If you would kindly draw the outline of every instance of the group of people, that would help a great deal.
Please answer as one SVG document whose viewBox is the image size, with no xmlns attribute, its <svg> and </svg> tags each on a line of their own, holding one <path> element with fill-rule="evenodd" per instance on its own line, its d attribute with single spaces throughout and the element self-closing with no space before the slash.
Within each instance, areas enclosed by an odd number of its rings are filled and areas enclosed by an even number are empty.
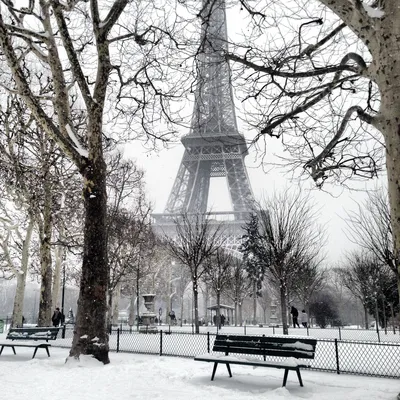
<svg viewBox="0 0 400 400">
<path fill-rule="evenodd" d="M 226 319 L 224 314 L 221 314 L 220 316 L 220 320 L 221 326 L 224 326 L 225 324 L 225 319 Z M 216 325 L 217 325 L 217 315 L 214 315 L 213 318 L 213 324 Z M 228 319 L 228 326 L 229 324 L 229 317 Z"/>
<path fill-rule="evenodd" d="M 299 313 L 296 307 L 292 306 L 290 312 L 292 316 L 293 327 L 295 328 L 298 327 L 300 328 L 299 321 L 298 323 Z M 300 316 L 300 321 L 303 327 L 307 328 L 309 320 L 308 315 L 304 309 L 303 309 Z"/>
</svg>

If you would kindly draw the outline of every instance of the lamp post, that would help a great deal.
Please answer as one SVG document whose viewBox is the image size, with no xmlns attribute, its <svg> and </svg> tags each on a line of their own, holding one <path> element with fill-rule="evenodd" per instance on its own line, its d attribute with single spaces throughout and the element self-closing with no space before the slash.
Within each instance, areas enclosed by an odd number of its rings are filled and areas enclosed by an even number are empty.
<svg viewBox="0 0 400 400">
<path fill-rule="evenodd" d="M 64 310 L 65 292 L 66 274 L 65 267 L 65 263 L 63 263 L 63 281 L 62 290 L 61 307 L 61 312 L 64 317 Z"/>
<path fill-rule="evenodd" d="M 65 293 L 66 274 L 65 267 L 65 261 L 63 264 L 63 282 L 62 289 L 61 308 L 61 312 L 62 324 L 65 325 L 65 317 L 64 311 Z M 62 337 L 64 340 L 65 336 L 65 326 L 64 327 L 62 331 Z"/>
</svg>

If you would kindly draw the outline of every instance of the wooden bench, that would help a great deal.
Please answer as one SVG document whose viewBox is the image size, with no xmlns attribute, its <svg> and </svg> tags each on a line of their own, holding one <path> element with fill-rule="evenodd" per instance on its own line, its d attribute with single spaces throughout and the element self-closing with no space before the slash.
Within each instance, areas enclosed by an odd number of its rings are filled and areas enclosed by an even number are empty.
<svg viewBox="0 0 400 400">
<path fill-rule="evenodd" d="M 268 367 L 284 369 L 284 374 L 282 387 L 286 386 L 287 379 L 289 371 L 296 371 L 300 386 L 303 386 L 300 370 L 302 368 L 309 368 L 308 363 L 304 359 L 310 360 L 314 358 L 317 339 L 286 336 L 249 336 L 227 335 L 217 335 L 213 347 L 212 352 L 221 352 L 225 355 L 214 355 L 208 354 L 195 357 L 195 361 L 213 362 L 214 364 L 211 380 L 213 380 L 215 375 L 218 364 L 225 364 L 230 377 L 232 377 L 230 364 L 244 365 L 248 365 L 256 367 Z M 250 358 L 239 355 L 248 355 L 253 356 Z"/>
<path fill-rule="evenodd" d="M 52 340 L 56 340 L 60 327 L 27 327 L 25 328 L 10 328 L 7 335 L 6 339 L 11 341 L 9 342 L 0 342 L 1 349 L 0 350 L 0 355 L 2 354 L 4 347 L 11 347 L 15 356 L 16 354 L 15 347 L 29 347 L 34 348 L 34 352 L 32 358 L 34 358 L 39 348 L 42 348 L 46 350 L 48 356 L 50 357 L 49 348 L 52 345 L 47 341 Z M 45 339 L 46 343 L 37 343 L 37 341 L 44 341 Z"/>
</svg>

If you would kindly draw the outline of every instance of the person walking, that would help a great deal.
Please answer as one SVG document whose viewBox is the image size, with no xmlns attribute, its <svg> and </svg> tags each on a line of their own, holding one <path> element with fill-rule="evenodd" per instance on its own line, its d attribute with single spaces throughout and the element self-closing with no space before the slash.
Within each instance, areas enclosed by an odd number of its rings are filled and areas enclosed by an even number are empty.
<svg viewBox="0 0 400 400">
<path fill-rule="evenodd" d="M 308 326 L 308 315 L 304 309 L 303 309 L 300 317 L 300 321 L 303 327 L 307 328 Z"/>
<path fill-rule="evenodd" d="M 58 327 L 60 323 L 62 320 L 62 315 L 59 308 L 57 307 L 53 313 L 52 320 L 52 322 L 54 327 Z"/>
<path fill-rule="evenodd" d="M 291 309 L 290 313 L 292 314 L 293 327 L 295 328 L 297 327 L 295 326 L 300 327 L 299 323 L 298 322 L 298 311 L 296 307 L 292 306 Z"/>
</svg>

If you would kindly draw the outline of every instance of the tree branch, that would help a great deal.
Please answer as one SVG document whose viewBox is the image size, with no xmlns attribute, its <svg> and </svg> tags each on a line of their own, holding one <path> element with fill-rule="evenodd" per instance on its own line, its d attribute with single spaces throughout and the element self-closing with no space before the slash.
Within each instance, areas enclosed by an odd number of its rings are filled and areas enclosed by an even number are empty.
<svg viewBox="0 0 400 400">
<path fill-rule="evenodd" d="M 18 62 L 18 59 L 12 46 L 10 38 L 1 14 L 0 15 L 0 45 L 7 60 L 9 67 L 13 74 L 18 90 L 20 96 L 24 99 L 26 103 L 32 111 L 37 121 L 45 132 L 56 141 L 65 152 L 72 159 L 79 169 L 81 169 L 85 163 L 85 159 L 80 155 L 69 137 L 62 135 L 58 127 L 54 124 L 52 120 L 42 108 L 32 92 L 21 68 Z"/>
<path fill-rule="evenodd" d="M 330 94 L 340 79 L 343 69 L 339 69 L 335 74 L 331 84 L 327 87 L 311 100 L 297 107 L 292 111 L 277 119 L 276 121 L 269 124 L 257 135 L 253 142 L 256 142 L 262 135 L 267 134 L 272 135 L 272 131 L 278 126 L 287 120 L 293 118 L 298 114 L 308 109 L 316 104 L 325 97 Z M 345 56 L 344 56 L 340 64 L 341 66 L 346 65 L 348 61 L 352 60 L 356 62 L 358 66 L 358 71 L 360 74 L 366 69 L 366 65 L 362 57 L 355 53 L 349 53 Z"/>
<path fill-rule="evenodd" d="M 351 106 L 347 111 L 338 131 L 332 139 L 320 154 L 316 157 L 305 164 L 304 168 L 311 168 L 311 174 L 314 180 L 316 180 L 321 177 L 321 172 L 320 167 L 323 161 L 332 154 L 335 147 L 338 143 L 344 132 L 351 118 L 352 114 L 356 112 L 358 116 L 362 121 L 372 124 L 375 118 L 364 112 L 364 110 L 359 106 Z"/>
<path fill-rule="evenodd" d="M 78 84 L 82 94 L 84 100 L 88 110 L 92 109 L 93 101 L 91 94 L 84 75 L 77 57 L 77 53 L 74 48 L 62 10 L 59 1 L 57 0 L 53 7 L 54 13 L 60 33 L 74 76 L 75 79 Z"/>
</svg>

